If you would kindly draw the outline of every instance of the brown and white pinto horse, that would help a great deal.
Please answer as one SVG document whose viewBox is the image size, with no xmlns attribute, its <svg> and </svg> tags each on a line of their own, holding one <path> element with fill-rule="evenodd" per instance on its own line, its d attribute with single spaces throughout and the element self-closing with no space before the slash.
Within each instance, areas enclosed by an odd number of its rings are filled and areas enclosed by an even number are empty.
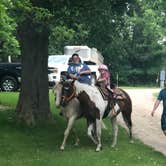
<svg viewBox="0 0 166 166">
<path fill-rule="evenodd" d="M 83 112 L 80 106 L 80 103 L 77 97 L 75 97 L 75 91 L 74 86 L 70 87 L 68 87 L 68 82 L 57 82 L 55 86 L 53 88 L 53 92 L 56 97 L 56 102 L 55 100 L 56 107 L 61 109 L 61 113 L 65 118 L 67 121 L 67 128 L 65 129 L 63 142 L 62 143 L 60 147 L 60 150 L 64 150 L 65 148 L 66 142 L 69 135 L 71 131 L 72 130 L 76 120 L 87 115 L 83 115 Z M 79 139 L 75 131 L 75 130 L 73 131 L 76 137 L 76 140 L 75 145 L 78 145 L 79 141 Z M 92 136 L 90 132 L 88 135 L 92 140 L 95 144 L 97 144 L 96 140 Z M 91 124 L 92 119 L 87 118 L 87 125 Z M 102 122 L 102 127 L 105 128 L 104 122 L 103 124 Z M 93 114 L 92 111 L 91 113 Z M 96 113 L 95 111 L 94 114 Z"/>
<path fill-rule="evenodd" d="M 111 107 L 108 107 L 109 102 L 105 100 L 104 101 L 102 96 L 97 87 L 79 83 L 80 82 L 76 81 L 74 83 L 70 81 L 67 81 L 63 83 L 62 94 L 62 100 L 60 104 L 65 105 L 69 104 L 69 99 L 76 98 L 75 96 L 77 96 L 78 101 L 79 99 L 81 111 L 88 120 L 89 124 L 88 125 L 88 135 L 93 141 L 97 146 L 96 151 L 100 151 L 101 147 L 101 131 L 102 119 L 105 115 L 105 111 Z M 131 100 L 127 93 L 122 90 L 121 90 L 123 94 L 126 98 L 123 100 L 117 100 L 117 102 L 120 108 L 121 113 L 122 111 L 123 118 L 128 128 L 129 128 L 131 142 L 132 140 L 132 124 L 131 119 L 132 105 Z M 116 116 L 112 115 L 112 111 L 109 111 L 111 112 L 107 115 L 111 120 L 112 124 L 114 133 L 114 137 L 112 147 L 114 147 L 117 143 L 117 139 L 118 129 L 117 120 Z"/>
</svg>

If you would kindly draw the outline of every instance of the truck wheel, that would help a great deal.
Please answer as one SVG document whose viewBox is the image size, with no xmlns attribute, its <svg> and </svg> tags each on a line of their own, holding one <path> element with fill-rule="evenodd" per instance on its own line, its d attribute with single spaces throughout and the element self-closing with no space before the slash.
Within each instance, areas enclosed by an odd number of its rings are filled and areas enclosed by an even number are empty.
<svg viewBox="0 0 166 166">
<path fill-rule="evenodd" d="M 91 84 L 94 85 L 96 84 L 96 74 L 92 74 L 91 77 Z"/>
<path fill-rule="evenodd" d="M 18 88 L 18 83 L 16 79 L 14 77 L 10 76 L 5 76 L 5 78 L 4 76 L 0 82 L 0 87 L 2 91 L 16 91 Z"/>
</svg>

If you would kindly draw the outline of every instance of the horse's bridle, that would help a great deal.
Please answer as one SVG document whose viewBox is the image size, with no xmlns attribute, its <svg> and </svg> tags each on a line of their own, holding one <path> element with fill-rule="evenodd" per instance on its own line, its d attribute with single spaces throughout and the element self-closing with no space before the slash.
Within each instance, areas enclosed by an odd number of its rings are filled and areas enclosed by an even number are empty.
<svg viewBox="0 0 166 166">
<path fill-rule="evenodd" d="M 62 100 L 68 103 L 69 102 L 75 97 L 76 97 L 76 88 L 73 84 L 72 87 L 72 89 L 73 91 L 71 95 L 69 96 L 62 95 Z"/>
</svg>

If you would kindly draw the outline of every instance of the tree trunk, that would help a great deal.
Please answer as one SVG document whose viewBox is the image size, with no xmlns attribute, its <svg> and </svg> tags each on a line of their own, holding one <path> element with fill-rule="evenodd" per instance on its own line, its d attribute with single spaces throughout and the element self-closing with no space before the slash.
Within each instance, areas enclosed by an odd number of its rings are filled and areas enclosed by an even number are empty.
<svg viewBox="0 0 166 166">
<path fill-rule="evenodd" d="M 48 77 L 48 40 L 49 34 L 48 27 L 46 27 L 42 25 L 35 25 L 34 23 L 26 21 L 26 22 L 22 23 L 22 25 L 18 27 L 18 34 L 20 41 L 22 57 L 22 72 L 21 89 L 19 97 L 19 99 L 16 110 L 17 114 L 17 118 L 21 121 L 25 122 L 29 125 L 35 125 L 38 120 L 40 121 L 47 120 L 51 117 L 49 100 Z"/>
</svg>

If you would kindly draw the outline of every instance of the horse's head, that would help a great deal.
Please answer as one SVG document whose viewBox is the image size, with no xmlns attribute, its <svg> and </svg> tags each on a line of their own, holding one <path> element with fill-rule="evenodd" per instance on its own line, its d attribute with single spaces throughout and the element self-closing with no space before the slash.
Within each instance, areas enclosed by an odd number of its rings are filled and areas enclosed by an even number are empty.
<svg viewBox="0 0 166 166">
<path fill-rule="evenodd" d="M 55 96 L 56 97 L 55 102 L 57 108 L 61 106 L 60 105 L 62 94 L 62 83 L 61 82 L 57 82 L 53 88 L 53 92 Z"/>
<path fill-rule="evenodd" d="M 61 100 L 60 105 L 64 107 L 65 106 L 67 105 L 69 101 L 70 101 L 75 97 L 76 93 L 75 86 L 74 87 L 74 82 L 70 80 L 67 80 L 63 82 L 62 85 L 62 89 Z"/>
</svg>

